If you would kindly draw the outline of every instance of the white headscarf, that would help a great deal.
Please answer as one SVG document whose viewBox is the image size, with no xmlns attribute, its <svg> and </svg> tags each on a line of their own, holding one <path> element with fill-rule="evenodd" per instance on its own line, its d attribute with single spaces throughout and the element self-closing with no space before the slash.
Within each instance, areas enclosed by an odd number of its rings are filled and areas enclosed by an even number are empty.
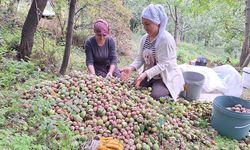
<svg viewBox="0 0 250 150">
<path fill-rule="evenodd" d="M 156 42 L 156 46 L 157 46 L 161 38 L 164 33 L 168 20 L 168 18 L 166 14 L 163 6 L 159 4 L 153 5 L 155 4 L 151 4 L 149 5 L 145 8 L 144 9 L 142 12 L 142 16 L 141 17 L 149 20 L 158 25 L 160 25 L 159 30 L 159 32 L 157 36 Z"/>
</svg>

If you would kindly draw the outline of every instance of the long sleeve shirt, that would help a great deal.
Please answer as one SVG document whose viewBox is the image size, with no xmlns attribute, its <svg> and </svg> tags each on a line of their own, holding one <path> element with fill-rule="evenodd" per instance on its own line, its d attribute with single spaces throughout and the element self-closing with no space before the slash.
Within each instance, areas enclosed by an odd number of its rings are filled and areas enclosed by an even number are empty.
<svg viewBox="0 0 250 150">
<path fill-rule="evenodd" d="M 117 57 L 115 48 L 115 44 L 114 40 L 110 37 L 107 37 L 103 46 L 98 46 L 98 45 L 94 35 L 86 41 L 85 46 L 86 60 L 86 64 L 87 66 L 92 65 L 99 65 L 108 66 L 112 64 L 117 65 Z"/>
</svg>

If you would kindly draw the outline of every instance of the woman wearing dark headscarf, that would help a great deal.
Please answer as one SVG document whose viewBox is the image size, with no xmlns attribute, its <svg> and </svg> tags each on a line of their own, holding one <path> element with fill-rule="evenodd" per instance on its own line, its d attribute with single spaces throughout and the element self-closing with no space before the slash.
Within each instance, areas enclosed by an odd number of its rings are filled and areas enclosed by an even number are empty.
<svg viewBox="0 0 250 150">
<path fill-rule="evenodd" d="M 152 87 L 151 96 L 155 99 L 159 100 L 160 97 L 164 97 L 167 98 L 172 97 L 175 101 L 183 89 L 184 81 L 182 73 L 177 64 L 176 51 L 176 45 L 175 41 L 173 37 L 169 32 L 165 31 L 168 19 L 165 13 L 163 6 L 158 4 L 157 5 L 150 4 L 143 10 L 141 18 L 144 28 L 147 33 L 142 37 L 141 41 L 140 50 L 138 55 L 132 64 L 122 69 L 122 79 L 127 80 L 133 71 L 137 70 L 144 64 L 144 69 L 142 73 L 138 76 L 134 82 L 135 87 L 143 86 L 144 87 Z"/>
<path fill-rule="evenodd" d="M 117 67 L 117 58 L 114 40 L 109 35 L 110 31 L 108 23 L 104 20 L 102 19 L 98 19 L 94 24 L 93 28 L 94 30 L 95 35 L 91 37 L 86 41 L 85 46 L 86 60 L 86 64 L 88 68 L 89 73 L 104 77 L 109 76 L 120 77 L 120 72 Z"/>
</svg>

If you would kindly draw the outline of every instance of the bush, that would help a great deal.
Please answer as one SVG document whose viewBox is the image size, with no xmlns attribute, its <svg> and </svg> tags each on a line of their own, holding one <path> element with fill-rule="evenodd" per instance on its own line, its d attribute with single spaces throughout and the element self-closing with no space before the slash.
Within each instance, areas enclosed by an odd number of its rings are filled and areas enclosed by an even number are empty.
<svg viewBox="0 0 250 150">
<path fill-rule="evenodd" d="M 42 71 L 57 72 L 60 67 L 60 60 L 62 59 L 64 50 L 64 46 L 58 45 L 57 45 L 56 41 L 50 38 L 47 38 L 47 34 L 49 34 L 45 31 L 41 31 L 36 33 L 32 53 L 30 60 L 39 66 L 42 70 Z"/>
<path fill-rule="evenodd" d="M 21 61 L 17 61 L 9 60 L 5 59 L 3 64 L 0 64 L 1 68 L 0 69 L 1 70 L 0 75 L 0 87 L 3 88 L 7 88 L 7 89 L 11 87 L 11 85 L 15 84 L 18 82 L 22 83 L 26 81 L 32 74 L 35 69 L 35 67 L 33 63 L 29 62 Z"/>
<path fill-rule="evenodd" d="M 200 52 L 201 50 L 196 46 L 191 44 L 185 43 L 179 43 L 178 45 L 177 56 L 177 60 L 179 64 L 187 63 L 192 60 L 196 59 L 200 54 L 202 52 Z"/>
<path fill-rule="evenodd" d="M 0 38 L 1 43 L 0 41 L 1 48 L 0 46 L 0 56 L 2 53 L 2 55 L 6 53 L 10 52 L 14 50 L 16 50 L 16 49 L 18 45 L 20 40 L 21 30 L 20 28 L 16 28 L 15 30 L 11 29 L 10 30 L 7 26 L 6 28 L 2 28 L 0 31 L 1 35 Z"/>
<path fill-rule="evenodd" d="M 84 48 L 84 44 L 86 40 L 88 37 L 87 38 L 88 32 L 87 34 L 85 30 L 75 30 L 73 35 L 72 42 L 73 45 L 76 46 L 81 47 L 79 48 Z"/>
<path fill-rule="evenodd" d="M 212 48 L 186 43 L 180 43 L 178 44 L 177 57 L 178 64 L 187 63 L 192 60 L 194 60 L 198 57 L 200 56 L 204 56 L 208 61 L 208 66 L 211 67 L 219 65 L 228 64 L 235 66 L 238 64 L 238 60 L 237 59 L 232 57 L 227 53 L 226 53 L 222 50 L 224 49 Z"/>
</svg>

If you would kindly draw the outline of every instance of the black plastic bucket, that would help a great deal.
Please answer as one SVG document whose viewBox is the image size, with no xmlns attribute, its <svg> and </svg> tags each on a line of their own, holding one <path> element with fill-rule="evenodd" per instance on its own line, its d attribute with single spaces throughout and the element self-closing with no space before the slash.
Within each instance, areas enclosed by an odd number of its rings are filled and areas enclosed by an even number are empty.
<svg viewBox="0 0 250 150">
<path fill-rule="evenodd" d="M 232 107 L 236 105 L 236 104 L 240 104 L 244 107 L 250 109 L 250 102 L 237 97 L 229 96 L 219 96 L 215 98 L 213 102 L 212 117 L 211 121 L 212 127 L 218 131 L 220 135 L 229 137 L 230 138 L 240 140 L 244 138 L 248 135 L 250 128 L 250 114 L 248 113 L 240 113 L 236 112 L 226 109 L 228 107 Z"/>
</svg>

